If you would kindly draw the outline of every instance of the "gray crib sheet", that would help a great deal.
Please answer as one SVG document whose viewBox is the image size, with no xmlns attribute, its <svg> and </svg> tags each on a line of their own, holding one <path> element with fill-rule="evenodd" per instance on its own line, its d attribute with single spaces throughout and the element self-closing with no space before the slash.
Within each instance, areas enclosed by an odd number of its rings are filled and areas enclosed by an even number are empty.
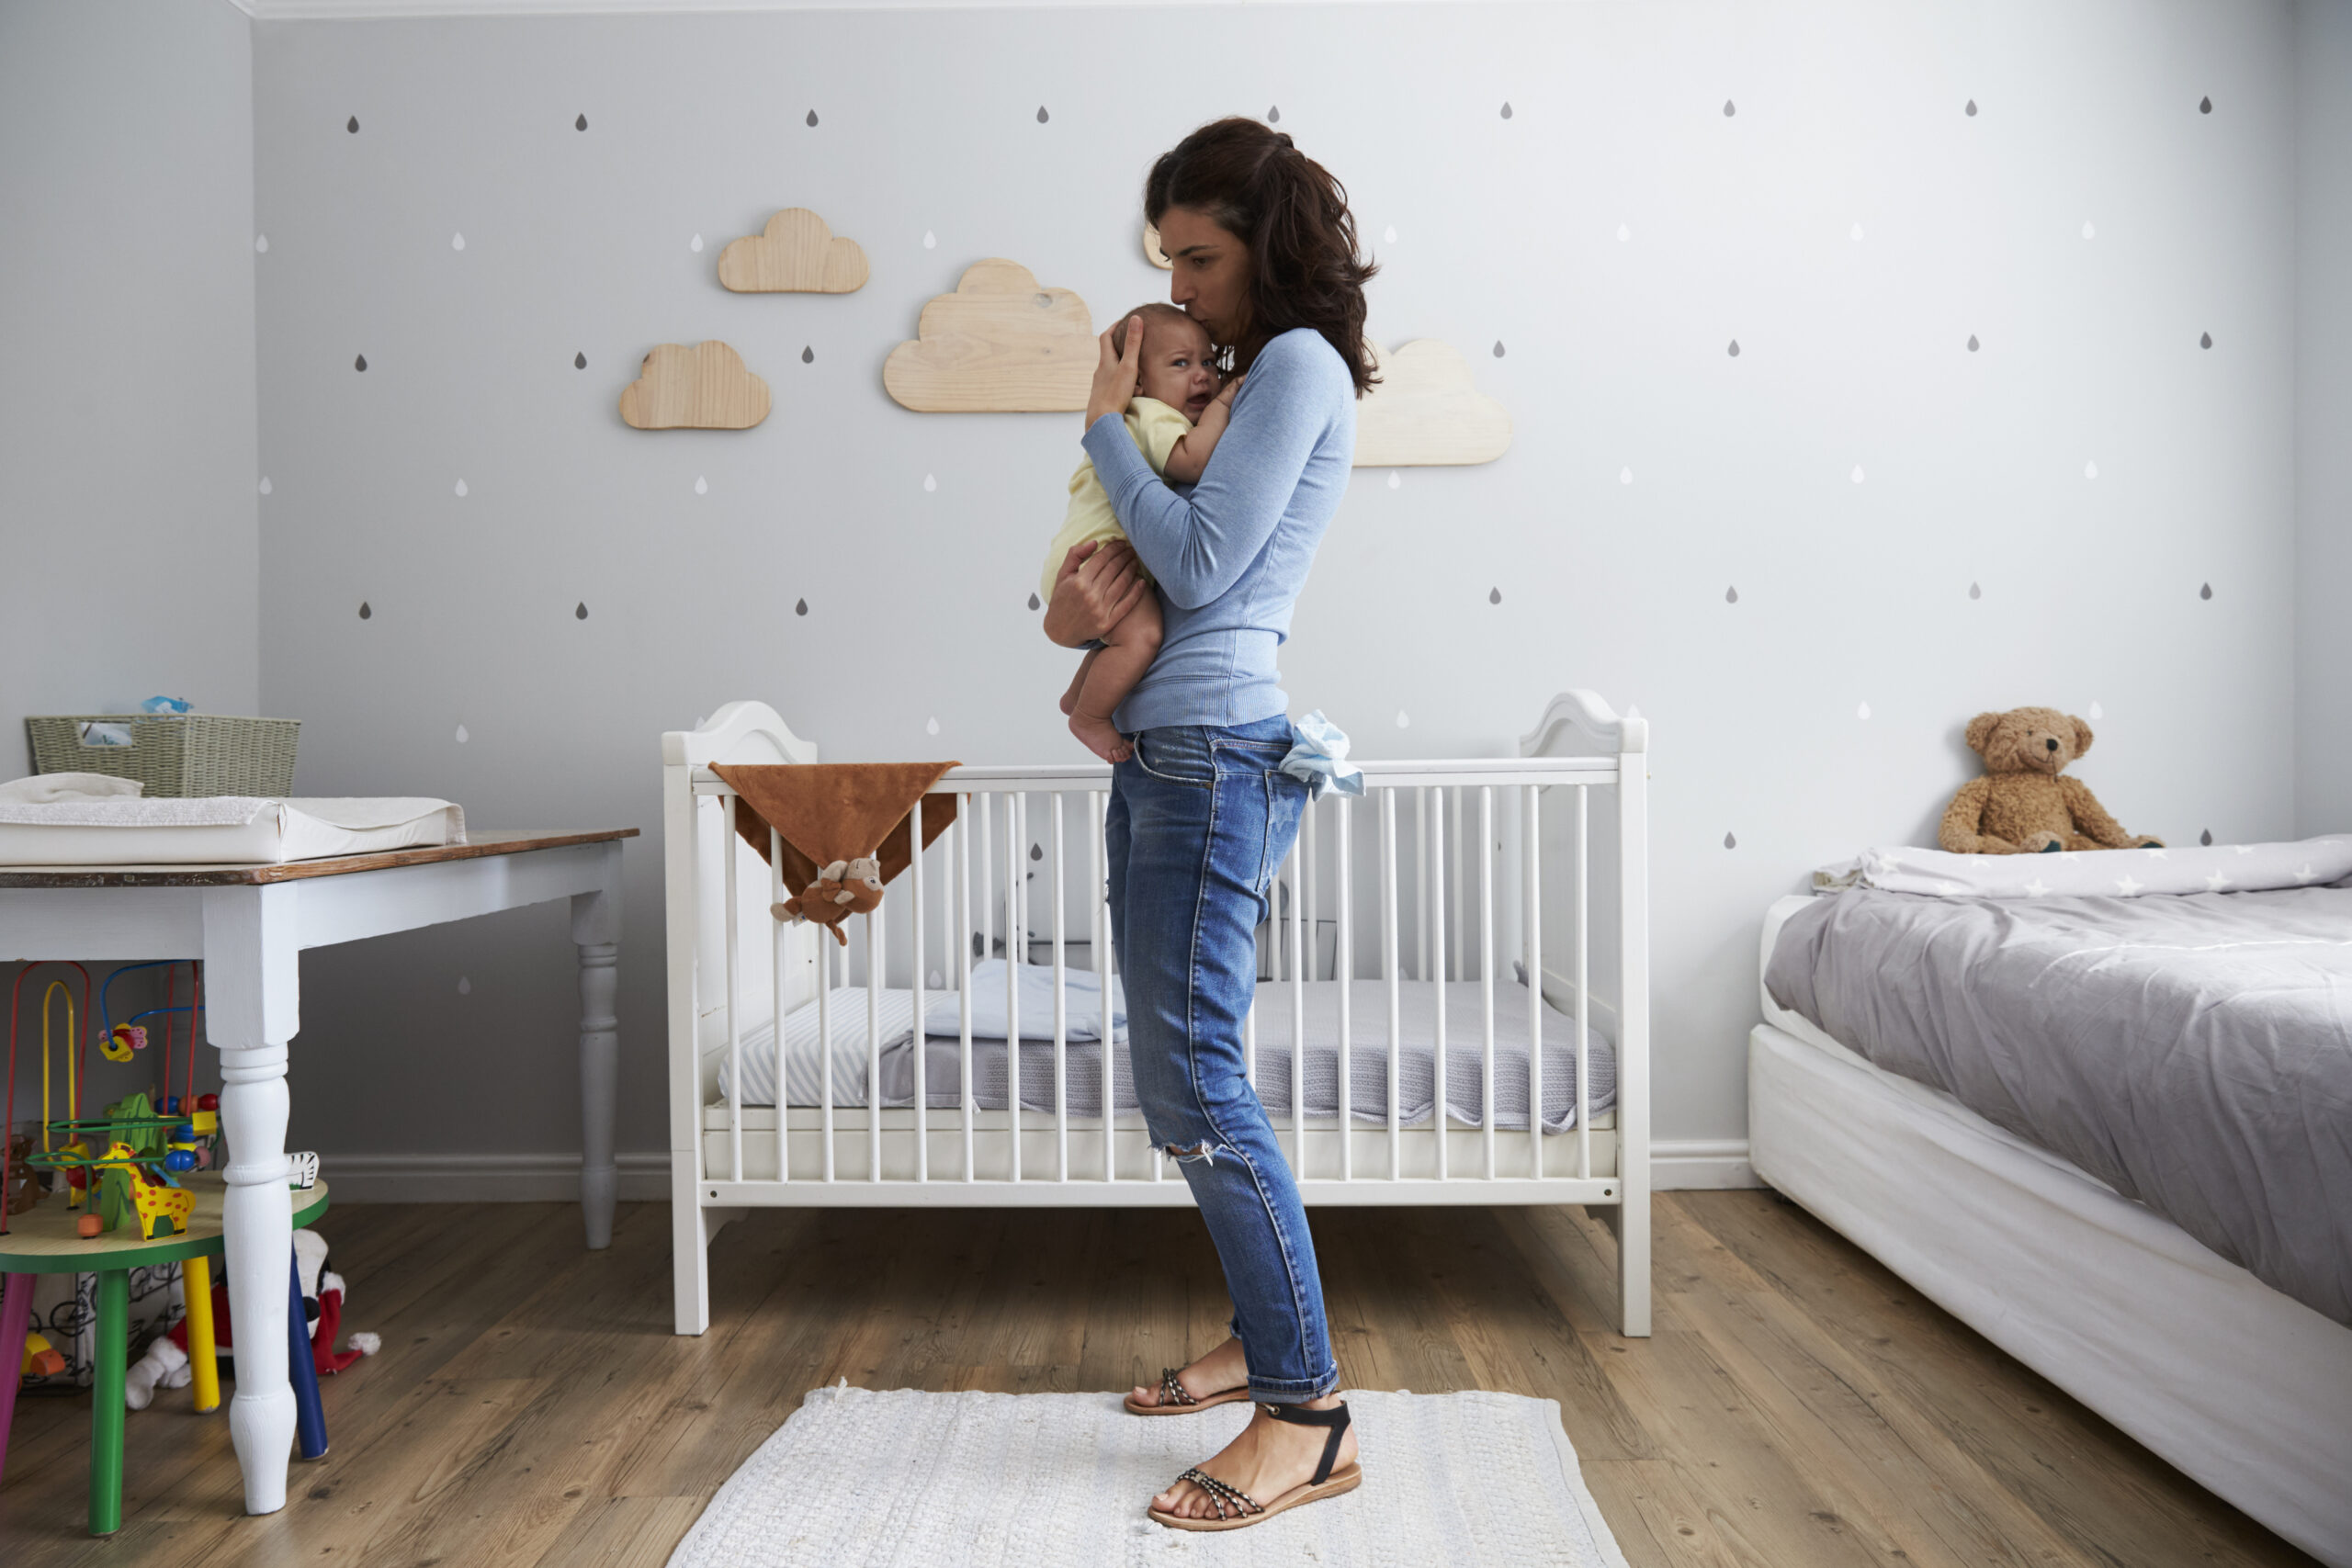
<svg viewBox="0 0 2352 1568">
<path fill-rule="evenodd" d="M 1770 996 L 1880 1066 L 1946 1091 L 1988 1120 L 2077 1166 L 2167 1218 L 2217 1253 L 2337 1322 L 2352 1325 L 2352 886 L 2132 897 L 1945 898 L 1860 889 L 1815 899 L 1783 926 L 1764 976 Z"/>
</svg>

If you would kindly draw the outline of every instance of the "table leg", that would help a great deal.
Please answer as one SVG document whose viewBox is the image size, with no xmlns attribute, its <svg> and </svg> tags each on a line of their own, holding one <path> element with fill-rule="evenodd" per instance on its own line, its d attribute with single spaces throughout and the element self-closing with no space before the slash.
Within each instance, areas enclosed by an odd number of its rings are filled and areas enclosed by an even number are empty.
<svg viewBox="0 0 2352 1568">
<path fill-rule="evenodd" d="M 7 1444 L 29 1324 L 35 1275 L 11 1272 L 6 1276 L 5 1298 L 0 1300 L 0 1377 L 5 1377 L 5 1391 L 0 1391 L 0 1474 L 5 1474 Z"/>
<path fill-rule="evenodd" d="M 183 1287 L 187 1312 L 187 1350 L 191 1365 L 194 1412 L 206 1413 L 218 1409 L 220 1401 L 216 1333 L 213 1322 L 209 1260 L 200 1256 L 185 1260 L 183 1271 Z"/>
<path fill-rule="evenodd" d="M 616 971 L 619 928 L 619 844 L 607 845 L 605 888 L 572 897 L 572 935 L 579 953 L 581 1004 L 580 1043 L 583 1156 L 581 1179 L 581 1197 L 587 1247 L 599 1250 L 610 1245 L 616 1195 L 614 1136 L 617 1064 Z"/>
<path fill-rule="evenodd" d="M 288 1330 L 290 1381 L 297 1404 L 297 1437 L 300 1457 L 308 1461 L 324 1457 L 328 1446 L 314 1358 L 302 1297 L 299 1255 L 289 1254 L 290 1274 Z"/>
<path fill-rule="evenodd" d="M 254 887 L 207 888 L 204 907 L 206 1029 L 222 1062 L 221 1123 L 230 1149 L 223 1211 L 224 1264 L 236 1342 L 236 1388 L 228 1410 L 231 1434 L 241 1464 L 247 1512 L 268 1515 L 285 1506 L 287 1472 L 296 1424 L 296 1404 L 288 1381 L 286 1277 L 292 1229 L 285 1142 L 289 1109 L 287 1042 L 299 1031 L 296 882 Z"/>
<path fill-rule="evenodd" d="M 92 1431 L 89 1464 L 88 1525 L 91 1535 L 110 1535 L 120 1529 L 122 1521 L 122 1481 L 129 1283 L 127 1269 L 116 1269 L 96 1273 Z"/>
</svg>

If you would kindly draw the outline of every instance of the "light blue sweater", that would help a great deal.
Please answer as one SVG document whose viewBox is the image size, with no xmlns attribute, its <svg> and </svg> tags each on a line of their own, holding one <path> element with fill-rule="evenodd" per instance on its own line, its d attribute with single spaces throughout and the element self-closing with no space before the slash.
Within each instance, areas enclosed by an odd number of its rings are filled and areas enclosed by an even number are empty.
<svg viewBox="0 0 2352 1568">
<path fill-rule="evenodd" d="M 1125 734 L 1164 726 L 1232 727 L 1283 715 L 1288 703 L 1279 682 L 1276 657 L 1319 542 L 1345 491 L 1352 461 L 1357 408 L 1351 378 L 1338 352 L 1316 331 L 1301 328 L 1283 333 L 1263 345 L 1234 400 L 1228 425 L 1198 484 L 1182 494 L 1155 476 L 1116 414 L 1104 414 L 1081 437 L 1111 504 L 1161 595 L 1165 631 L 1159 656 L 1113 717 Z"/>
</svg>

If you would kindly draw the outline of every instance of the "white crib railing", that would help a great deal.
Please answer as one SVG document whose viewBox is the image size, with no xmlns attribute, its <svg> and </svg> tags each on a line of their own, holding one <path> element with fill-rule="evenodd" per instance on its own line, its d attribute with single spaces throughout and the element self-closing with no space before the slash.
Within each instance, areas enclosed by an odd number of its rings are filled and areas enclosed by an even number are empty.
<svg viewBox="0 0 2352 1568">
<path fill-rule="evenodd" d="M 711 763 L 816 760 L 769 709 L 735 703 L 697 730 L 665 736 L 673 1179 L 680 1333 L 699 1333 L 707 1323 L 707 1245 L 717 1227 L 750 1206 L 1085 1206 L 1190 1203 L 1189 1191 L 1135 1111 L 1116 1109 L 1104 827 L 1110 770 L 1100 765 L 958 766 L 933 787 L 956 797 L 956 819 L 853 928 L 850 946 L 767 913 L 789 890 L 736 837 L 738 798 Z M 1295 848 L 1270 879 L 1261 943 L 1261 994 L 1288 1013 L 1287 1103 L 1275 1133 L 1307 1204 L 1582 1203 L 1615 1211 L 1626 1333 L 1647 1333 L 1647 1059 L 1645 724 L 1575 692 L 1555 700 L 1516 759 L 1365 762 L 1363 797 L 1329 796 L 1306 811 Z M 1004 1106 L 976 1105 L 973 964 L 1000 952 L 1004 959 Z M 1385 1122 L 1357 1119 L 1351 1105 L 1355 992 L 1367 981 L 1385 1014 Z M 1433 1006 L 1432 1108 L 1419 1125 L 1402 1119 L 1406 987 L 1427 987 Z M 1337 978 L 1337 1106 L 1318 1116 L 1306 1103 L 1310 985 Z M 1575 1021 L 1573 1132 L 1544 1134 L 1545 999 Z M 1525 1008 L 1527 1129 L 1498 1128 L 1498 1009 Z M 881 1108 L 884 995 L 911 992 L 911 1103 Z M 813 998 L 817 1016 L 817 1104 L 789 1104 L 783 1020 Z M 934 1107 L 927 1013 L 945 993 L 956 997 L 952 1106 Z M 1022 1041 L 1020 968 L 1044 944 L 1052 978 L 1051 1019 L 1039 1040 Z M 834 1072 L 837 1010 L 863 1010 L 865 1087 L 844 1101 Z M 746 1105 L 744 1036 L 772 1022 L 774 1106 Z M 1593 1031 L 1614 1050 L 1617 1100 L 1610 1113 L 1589 1115 Z M 1453 1113 L 1447 1058 L 1463 1050 L 1479 1058 L 1476 1122 Z M 1071 1111 L 1072 1045 L 1091 1044 L 1094 1114 Z M 1023 1109 L 1023 1066 L 1050 1052 L 1050 1108 Z M 1091 1019 L 1073 1020 L 1068 976 L 1082 968 L 1100 983 Z M 1475 1017 L 1449 1019 L 1445 982 L 1476 984 Z M 1259 1085 L 1259 1008 L 1252 1006 L 1243 1032 L 1247 1077 Z M 1613 896 L 1593 924 L 1595 871 Z M 1071 1041 L 1078 1021 L 1091 1023 L 1094 1043 Z M 1595 791 L 1609 822 L 1594 834 Z"/>
</svg>

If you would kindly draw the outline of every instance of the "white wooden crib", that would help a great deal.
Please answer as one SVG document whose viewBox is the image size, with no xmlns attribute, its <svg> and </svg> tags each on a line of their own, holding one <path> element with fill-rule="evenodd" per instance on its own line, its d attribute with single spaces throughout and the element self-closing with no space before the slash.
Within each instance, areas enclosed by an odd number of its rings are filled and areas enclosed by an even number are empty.
<svg viewBox="0 0 2352 1568">
<path fill-rule="evenodd" d="M 853 927 L 849 948 L 768 914 L 784 891 L 734 829 L 735 797 L 712 763 L 816 762 L 819 752 L 763 704 L 739 701 L 663 741 L 671 1136 L 676 1332 L 699 1335 L 709 1324 L 707 1247 L 721 1226 L 753 1206 L 1114 1206 L 1190 1203 L 1187 1185 L 1113 1090 L 1114 1051 L 1090 1043 L 1113 1034 L 1103 828 L 1110 770 L 1103 765 L 957 766 L 934 789 L 957 795 L 957 818 Z M 1514 759 L 1363 761 L 1363 797 L 1329 796 L 1309 808 L 1260 933 L 1261 986 L 1246 1036 L 1250 1066 L 1307 1204 L 1585 1204 L 1600 1213 L 1618 1238 L 1621 1327 L 1628 1337 L 1650 1333 L 1645 722 L 1578 690 L 1555 697 Z M 996 1041 L 974 1039 L 975 952 L 1006 960 Z M 1593 1050 L 1572 1047 L 1596 1037 L 1614 1053 L 1615 1106 L 1589 1115 Z M 1568 1085 L 1544 1086 L 1547 1054 L 1573 1055 L 1572 1128 L 1543 1132 Z M 1408 1058 L 1430 1069 L 1431 1106 L 1406 1117 L 1399 1072 Z M 1051 996 L 1023 1028 L 1019 960 Z M 786 1019 L 815 1043 L 790 1092 Z M 1308 1062 L 1336 1075 L 1336 1103 L 1309 1104 Z M 1385 1096 L 1351 1110 L 1355 1087 L 1385 1069 Z M 1099 996 L 1073 1000 L 1069 976 L 1101 975 Z M 766 1092 L 746 1038 L 768 1043 Z M 1261 1078 L 1260 1035 L 1283 1039 Z M 975 1064 L 1001 1075 L 994 1106 Z M 1496 1089 L 1514 1100 L 1525 1077 L 1518 1128 Z M 1468 1107 L 1450 1089 L 1476 1068 Z M 910 1088 L 894 1105 L 888 1066 Z M 1032 1078 L 1047 1104 L 1023 1109 Z M 893 1043 L 885 1016 L 913 1032 Z"/>
</svg>

